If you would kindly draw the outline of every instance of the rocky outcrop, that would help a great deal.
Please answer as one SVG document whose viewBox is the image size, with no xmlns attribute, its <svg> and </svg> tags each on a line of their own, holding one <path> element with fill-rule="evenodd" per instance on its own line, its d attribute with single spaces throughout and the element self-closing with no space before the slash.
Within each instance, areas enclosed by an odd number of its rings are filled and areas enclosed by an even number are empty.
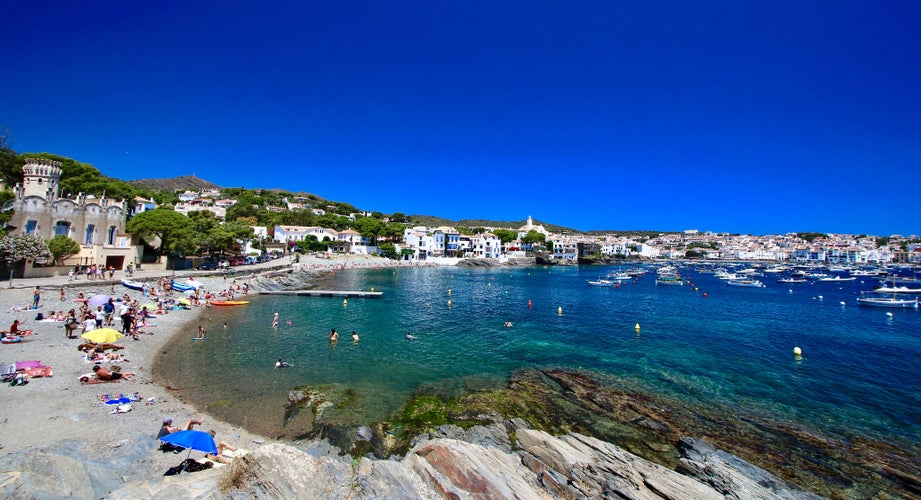
<svg viewBox="0 0 921 500">
<path fill-rule="evenodd" d="M 268 498 L 354 499 L 363 498 L 413 499 L 505 498 L 514 499 L 628 498 L 641 499 L 685 498 L 703 499 L 734 498 L 816 498 L 729 454 L 716 450 L 700 440 L 684 440 L 681 470 L 694 474 L 684 475 L 636 456 L 612 444 L 577 433 L 554 436 L 542 431 L 523 428 L 524 422 L 517 420 L 487 427 L 464 429 L 451 425 L 436 429 L 431 435 L 452 437 L 421 438 L 401 460 L 362 458 L 357 462 L 321 441 L 304 446 L 276 443 L 264 445 L 224 467 L 165 477 L 128 451 L 126 456 L 87 460 L 78 449 L 68 449 L 70 456 L 48 451 L 15 454 L 0 460 L 0 495 L 6 498 L 222 498 L 233 499 Z M 511 437 L 502 427 L 511 429 Z M 124 460 L 132 455 L 134 462 Z"/>
</svg>

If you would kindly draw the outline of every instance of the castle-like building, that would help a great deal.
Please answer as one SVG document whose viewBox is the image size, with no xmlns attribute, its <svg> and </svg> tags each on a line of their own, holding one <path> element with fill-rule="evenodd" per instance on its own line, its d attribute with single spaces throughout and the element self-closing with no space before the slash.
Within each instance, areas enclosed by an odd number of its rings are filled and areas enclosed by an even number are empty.
<svg viewBox="0 0 921 500">
<path fill-rule="evenodd" d="M 79 254 L 69 257 L 65 263 L 68 266 L 85 266 L 96 265 L 120 270 L 139 261 L 139 248 L 131 244 L 131 238 L 124 230 L 129 208 L 127 202 L 81 194 L 72 199 L 60 197 L 60 180 L 62 171 L 60 162 L 41 158 L 26 158 L 23 168 L 23 181 L 14 187 L 13 216 L 9 223 L 12 227 L 11 234 L 34 234 L 47 241 L 57 235 L 67 236 L 78 243 L 82 249 Z M 25 277 L 45 275 L 50 273 L 35 270 L 34 263 L 26 266 Z"/>
</svg>

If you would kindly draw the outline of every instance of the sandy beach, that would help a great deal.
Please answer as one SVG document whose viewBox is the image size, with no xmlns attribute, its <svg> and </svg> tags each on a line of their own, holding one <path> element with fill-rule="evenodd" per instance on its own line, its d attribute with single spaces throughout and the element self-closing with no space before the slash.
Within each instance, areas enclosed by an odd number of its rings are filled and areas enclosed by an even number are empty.
<svg viewBox="0 0 921 500">
<path fill-rule="evenodd" d="M 68 441 L 78 442 L 84 456 L 105 456 L 116 452 L 122 444 L 150 441 L 151 452 L 139 469 L 150 471 L 150 478 L 161 477 L 165 470 L 179 461 L 173 454 L 158 452 L 155 437 L 164 418 L 171 417 L 174 425 L 183 425 L 188 419 L 202 419 L 201 430 L 215 429 L 218 438 L 240 448 L 251 450 L 272 440 L 218 420 L 181 401 L 154 380 L 150 369 L 160 349 L 177 334 L 196 334 L 196 320 L 206 307 L 172 311 L 155 319 L 156 327 L 145 328 L 137 341 L 128 336 L 119 340 L 123 360 L 102 364 L 107 367 L 118 365 L 122 371 L 136 373 L 135 378 L 114 383 L 81 385 L 79 377 L 92 371 L 92 363 L 86 362 L 77 347 L 86 340 L 66 338 L 63 322 L 35 320 L 37 314 L 77 308 L 80 304 L 74 300 L 80 291 L 88 298 L 100 293 L 120 297 L 125 294 L 146 304 L 141 292 L 128 289 L 119 283 L 124 273 L 116 273 L 114 280 L 87 282 L 85 278 L 70 282 L 66 276 L 25 280 L 0 283 L 0 328 L 6 330 L 15 319 L 24 324 L 20 328 L 34 330 L 34 334 L 23 338 L 21 343 L 0 345 L 0 363 L 7 364 L 22 361 L 37 360 L 53 369 L 53 377 L 32 378 L 25 386 L 1 386 L 4 404 L 0 406 L 0 454 L 7 455 L 26 450 L 47 449 Z M 332 258 L 302 257 L 296 265 L 290 261 L 274 263 L 276 272 L 279 265 L 303 267 L 317 272 L 358 267 L 373 267 L 398 264 L 384 259 L 353 256 L 339 256 Z M 248 278 L 270 268 L 253 266 L 239 269 L 235 277 L 224 279 L 219 273 L 181 272 L 175 274 L 177 281 L 192 275 L 210 292 L 221 291 L 234 281 L 244 284 Z M 106 395 L 134 396 L 136 392 L 140 400 L 130 403 L 131 411 L 113 414 L 115 406 L 105 405 L 100 398 Z M 174 276 L 171 271 L 135 273 L 134 280 L 152 282 L 161 277 Z M 41 299 L 39 309 L 25 309 L 31 303 L 36 285 L 40 287 Z M 66 295 L 65 301 L 59 298 L 62 286 Z M 116 318 L 113 325 L 120 331 L 120 321 Z"/>
<path fill-rule="evenodd" d="M 156 318 L 157 326 L 143 329 L 148 332 L 135 341 L 129 336 L 117 341 L 126 348 L 118 351 L 124 360 L 102 364 L 107 367 L 121 366 L 122 371 L 137 373 L 133 379 L 110 383 L 84 385 L 79 382 L 79 376 L 92 371 L 92 363 L 85 362 L 78 347 L 84 339 L 66 339 L 62 322 L 35 321 L 36 313 L 62 309 L 68 310 L 80 305 L 72 300 L 78 290 L 89 297 L 97 293 L 110 294 L 111 283 L 67 283 L 63 277 L 60 284 L 48 283 L 41 286 L 42 298 L 39 310 L 10 310 L 31 303 L 33 288 L 28 280 L 13 281 L 17 288 L 0 290 L 0 320 L 5 330 L 16 318 L 25 323 L 22 328 L 35 330 L 20 343 L 0 345 L 0 361 L 7 364 L 20 361 L 37 360 L 53 369 L 53 377 L 32 378 L 25 386 L 2 386 L 4 404 L 0 406 L 0 452 L 8 454 L 30 448 L 41 449 L 69 439 L 84 442 L 87 456 L 103 456 L 123 442 L 150 440 L 152 449 L 156 447 L 155 436 L 164 418 L 172 417 L 176 426 L 192 418 L 204 420 L 201 430 L 215 429 L 219 438 L 241 447 L 251 449 L 259 439 L 243 430 L 213 419 L 173 398 L 168 391 L 153 382 L 149 369 L 159 348 L 174 335 L 188 331 L 191 323 L 204 308 L 174 311 Z M 113 414 L 114 406 L 103 404 L 100 398 L 105 395 L 136 394 L 141 400 L 130 403 L 131 411 Z M 179 461 L 173 455 L 151 451 L 149 469 L 154 476 L 161 476 L 164 470 Z M 120 296 L 127 292 L 134 299 L 142 294 L 119 285 L 115 286 L 116 295 Z M 206 287 L 220 287 L 221 279 L 205 278 Z M 68 299 L 60 300 L 60 286 L 67 286 Z M 120 321 L 115 320 L 116 329 L 120 329 Z"/>
</svg>

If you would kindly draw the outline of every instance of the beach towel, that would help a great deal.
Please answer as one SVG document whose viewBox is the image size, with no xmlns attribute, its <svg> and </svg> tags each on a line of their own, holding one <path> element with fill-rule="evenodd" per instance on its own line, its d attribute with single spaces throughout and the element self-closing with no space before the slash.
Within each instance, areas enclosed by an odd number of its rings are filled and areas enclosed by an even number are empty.
<svg viewBox="0 0 921 500">
<path fill-rule="evenodd" d="M 24 373 L 31 378 L 50 377 L 53 375 L 52 367 L 44 365 L 38 360 L 30 360 L 28 361 L 20 361 L 15 363 L 16 370 Z"/>
</svg>

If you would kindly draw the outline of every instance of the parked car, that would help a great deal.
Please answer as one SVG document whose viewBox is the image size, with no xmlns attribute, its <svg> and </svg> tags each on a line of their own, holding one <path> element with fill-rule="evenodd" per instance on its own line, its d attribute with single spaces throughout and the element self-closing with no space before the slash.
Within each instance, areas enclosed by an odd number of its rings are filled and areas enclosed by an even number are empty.
<svg viewBox="0 0 921 500">
<path fill-rule="evenodd" d="M 257 258 L 254 256 L 249 256 L 244 259 L 244 265 L 248 265 L 257 263 Z"/>
<path fill-rule="evenodd" d="M 214 270 L 218 267 L 217 263 L 213 262 L 204 262 L 206 263 L 199 264 L 196 268 L 196 269 L 201 270 Z"/>
<path fill-rule="evenodd" d="M 229 259 L 229 265 L 232 266 L 238 266 L 243 265 L 244 261 L 244 258 L 238 257 L 234 257 L 236 258 Z"/>
</svg>

